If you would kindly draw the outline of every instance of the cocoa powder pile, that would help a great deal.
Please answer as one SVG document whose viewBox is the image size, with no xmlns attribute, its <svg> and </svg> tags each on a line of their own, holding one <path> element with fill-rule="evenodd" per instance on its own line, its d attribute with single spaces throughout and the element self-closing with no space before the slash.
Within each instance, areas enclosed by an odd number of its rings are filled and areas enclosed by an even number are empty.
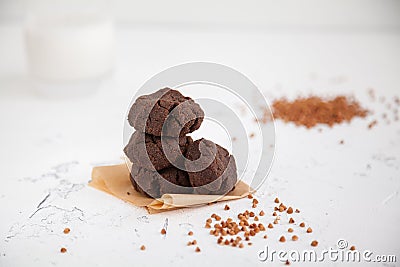
<svg viewBox="0 0 400 267">
<path fill-rule="evenodd" d="M 280 119 L 286 122 L 293 122 L 297 125 L 302 125 L 308 128 L 312 128 L 318 124 L 325 124 L 331 126 L 347 121 L 347 122 L 351 121 L 354 117 L 366 117 L 369 111 L 363 108 L 362 108 L 358 102 L 345 96 L 338 96 L 332 99 L 325 99 L 315 96 L 308 97 L 302 97 L 298 98 L 293 101 L 289 101 L 284 98 L 276 100 L 272 103 L 273 114 L 276 119 Z"/>
</svg>

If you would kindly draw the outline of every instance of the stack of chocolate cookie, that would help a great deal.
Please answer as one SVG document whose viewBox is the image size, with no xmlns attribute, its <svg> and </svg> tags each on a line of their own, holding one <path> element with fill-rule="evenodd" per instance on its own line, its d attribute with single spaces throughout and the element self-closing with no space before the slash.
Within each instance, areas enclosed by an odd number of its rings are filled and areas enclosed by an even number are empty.
<svg viewBox="0 0 400 267">
<path fill-rule="evenodd" d="M 204 139 L 193 141 L 188 134 L 198 129 L 203 121 L 204 113 L 200 106 L 188 97 L 184 97 L 180 92 L 168 88 L 164 88 L 154 93 L 139 97 L 132 106 L 128 115 L 129 124 L 136 129 L 123 151 L 132 163 L 131 176 L 131 181 L 135 189 L 140 192 L 155 198 L 159 197 L 166 193 L 173 193 L 188 194 L 192 193 L 201 194 L 215 194 L 222 195 L 232 190 L 236 183 L 237 177 L 236 164 L 234 158 L 227 150 L 211 141 Z"/>
</svg>

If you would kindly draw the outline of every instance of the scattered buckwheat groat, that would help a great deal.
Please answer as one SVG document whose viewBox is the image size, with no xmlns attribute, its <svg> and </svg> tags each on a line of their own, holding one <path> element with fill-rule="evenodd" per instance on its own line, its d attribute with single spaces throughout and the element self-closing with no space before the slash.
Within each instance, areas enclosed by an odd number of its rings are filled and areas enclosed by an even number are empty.
<svg viewBox="0 0 400 267">
<path fill-rule="evenodd" d="M 63 247 L 60 249 L 61 254 L 62 253 L 66 253 L 67 251 L 67 249 Z"/>
<path fill-rule="evenodd" d="M 315 247 L 318 246 L 318 241 L 314 240 L 311 242 L 311 246 Z"/>
<path fill-rule="evenodd" d="M 166 230 L 164 228 L 161 230 L 161 234 L 164 235 L 166 234 Z"/>
<path fill-rule="evenodd" d="M 64 234 L 66 234 L 70 233 L 70 228 L 65 228 L 63 231 Z"/>
<path fill-rule="evenodd" d="M 146 248 L 143 244 L 140 248 L 140 250 L 144 251 Z"/>
<path fill-rule="evenodd" d="M 277 224 L 277 231 L 286 231 L 279 226 L 280 217 L 275 211 L 273 214 L 273 222 L 268 221 L 272 219 L 267 217 L 263 209 L 251 211 L 246 210 L 237 214 L 237 220 L 229 217 L 225 219 L 214 213 L 210 216 L 211 218 L 206 219 L 206 228 L 211 228 L 209 234 L 216 237 L 216 243 L 222 246 L 226 246 L 242 248 L 244 247 L 243 239 L 247 242 L 248 246 L 251 246 L 253 242 L 249 242 L 259 234 L 267 230 L 266 227 L 270 229 L 271 232 L 274 227 L 272 223 Z M 304 221 L 297 226 L 293 217 L 298 216 L 294 213 L 300 213 L 299 209 L 295 208 L 291 206 L 287 207 L 276 197 L 274 203 L 280 205 L 273 207 L 276 211 L 281 212 L 281 216 L 288 216 L 285 214 L 293 214 L 288 221 L 281 222 L 281 225 L 291 225 L 291 227 L 287 228 L 287 232 L 292 233 L 295 227 L 305 227 Z M 282 234 L 277 242 L 286 243 L 286 237 Z M 252 206 L 261 202 L 251 196 Z M 293 235 L 289 238 L 293 241 L 296 241 L 300 239 L 298 235 Z M 318 243 L 315 239 L 311 245 L 315 247 Z M 263 233 L 261 237 L 267 240 L 267 234 Z M 212 228 L 211 224 L 213 218 L 216 222 Z M 307 232 L 312 233 L 311 227 L 308 227 Z M 188 245 L 192 245 L 194 244 L 189 242 Z M 264 226 L 263 222 L 268 224 Z"/>
</svg>

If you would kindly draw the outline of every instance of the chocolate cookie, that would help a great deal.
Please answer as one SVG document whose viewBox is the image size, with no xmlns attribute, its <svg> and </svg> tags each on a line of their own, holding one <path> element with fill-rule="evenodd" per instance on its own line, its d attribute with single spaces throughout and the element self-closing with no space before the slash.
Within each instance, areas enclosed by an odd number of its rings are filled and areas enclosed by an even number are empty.
<svg viewBox="0 0 400 267">
<path fill-rule="evenodd" d="M 151 94 L 140 96 L 132 106 L 129 112 L 128 117 L 129 124 L 135 128 L 138 131 L 157 136 L 183 136 L 196 130 L 200 127 L 204 117 L 204 113 L 200 106 L 189 97 L 185 97 L 178 91 L 169 88 L 165 88 Z M 172 112 L 171 117 L 167 116 Z M 162 128 L 165 123 L 164 129 Z"/>
<path fill-rule="evenodd" d="M 133 186 L 137 191 L 154 198 L 160 197 L 164 194 L 170 193 L 173 194 L 189 194 L 193 192 L 193 187 L 192 189 L 189 182 L 187 173 L 178 169 L 174 167 L 167 168 L 157 172 L 150 171 L 144 168 L 138 167 L 133 165 L 132 167 L 130 179 Z"/>
<path fill-rule="evenodd" d="M 192 138 L 190 136 L 176 137 L 163 137 L 166 145 L 162 146 L 161 137 L 146 134 L 136 131 L 132 135 L 128 143 L 124 149 L 125 154 L 130 160 L 134 164 L 152 171 L 159 170 L 173 166 L 172 162 L 178 165 L 178 161 L 183 158 L 179 155 L 186 153 L 186 147 L 193 142 Z M 169 161 L 165 154 L 167 151 L 170 160 Z M 179 142 L 179 144 L 175 143 Z"/>
<path fill-rule="evenodd" d="M 201 139 L 192 143 L 187 147 L 186 158 L 191 161 L 200 160 L 196 162 L 202 170 L 191 172 L 187 162 L 187 166 L 190 184 L 195 187 L 195 193 L 202 194 L 225 194 L 234 189 L 237 179 L 237 172 L 235 160 L 233 156 L 229 154 L 227 150 L 211 141 L 205 139 Z M 201 155 L 199 146 L 201 142 L 205 145 Z M 212 162 L 207 166 L 200 166 L 206 162 Z M 212 152 L 215 147 L 216 153 Z M 201 160 L 198 159 L 202 156 Z"/>
</svg>

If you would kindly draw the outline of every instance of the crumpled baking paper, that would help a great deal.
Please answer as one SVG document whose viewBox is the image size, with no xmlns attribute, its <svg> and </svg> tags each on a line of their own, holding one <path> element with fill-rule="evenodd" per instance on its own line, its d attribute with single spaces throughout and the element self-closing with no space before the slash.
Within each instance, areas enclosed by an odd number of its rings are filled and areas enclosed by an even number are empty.
<svg viewBox="0 0 400 267">
<path fill-rule="evenodd" d="M 209 204 L 215 202 L 225 201 L 238 199 L 248 196 L 253 190 L 246 183 L 239 181 L 236 185 L 234 190 L 224 196 L 187 194 L 164 194 L 161 198 L 155 199 L 144 195 L 136 191 L 133 187 L 130 181 L 130 176 L 128 168 L 125 164 L 115 165 L 94 167 L 92 171 L 92 179 L 89 183 L 89 186 L 110 194 L 120 199 L 141 207 L 145 207 L 150 214 L 172 210 L 187 207 L 192 207 Z"/>
</svg>

